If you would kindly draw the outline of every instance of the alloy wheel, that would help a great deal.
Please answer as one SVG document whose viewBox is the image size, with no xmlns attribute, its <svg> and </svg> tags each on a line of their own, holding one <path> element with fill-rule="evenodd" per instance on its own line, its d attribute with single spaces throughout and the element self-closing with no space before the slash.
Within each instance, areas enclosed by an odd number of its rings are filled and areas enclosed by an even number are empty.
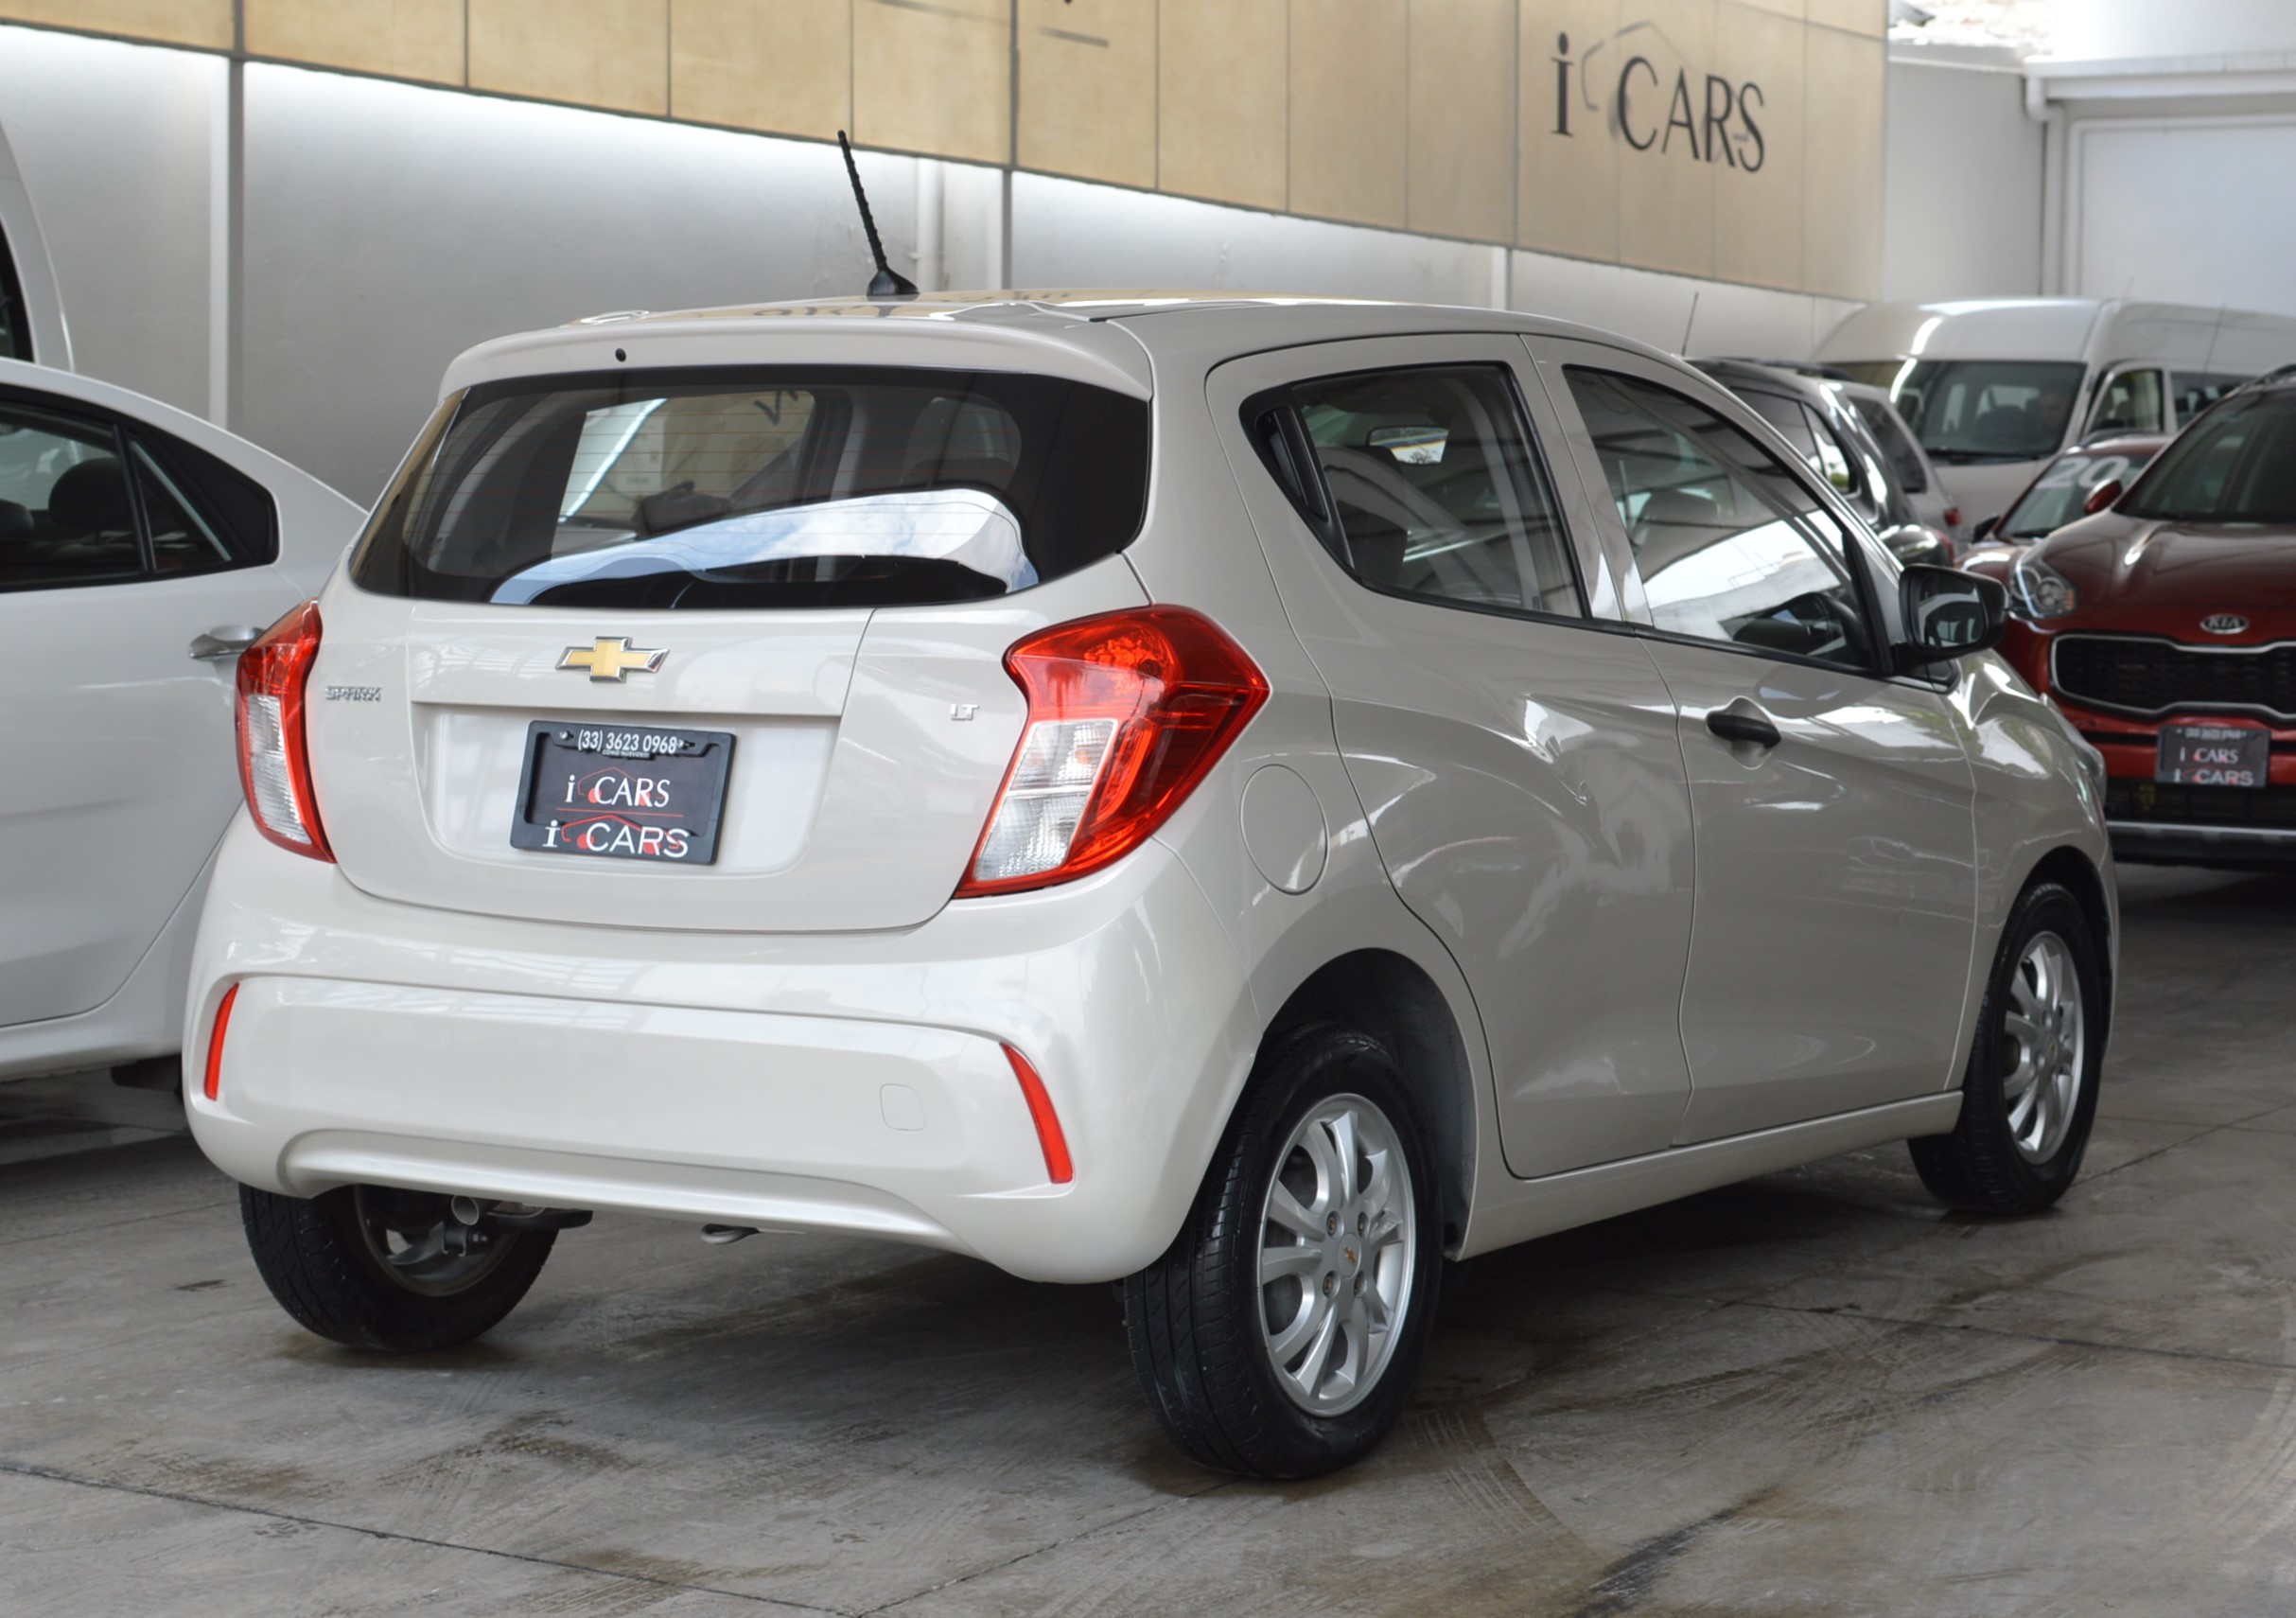
<svg viewBox="0 0 2296 1618">
<path fill-rule="evenodd" d="M 1399 1341 L 1411 1293 L 1419 1232 L 1410 1170 L 1393 1124 L 1378 1107 L 1361 1096 L 1341 1095 L 1318 1102 L 1299 1123 L 1281 1151 L 1264 1200 L 1257 1280 L 1264 1350 L 1280 1384 L 1293 1402 L 1316 1416 L 1334 1416 L 1350 1409 L 1373 1390 Z"/>
<path fill-rule="evenodd" d="M 2081 985 L 2076 958 L 2066 942 L 2053 931 L 2035 934 L 2021 957 L 2008 983 L 2010 1003 L 2005 1014 L 2005 1031 L 2015 1048 L 2016 1060 L 2002 1081 L 2010 1134 L 2020 1154 L 2031 1163 L 2045 1163 L 2059 1152 L 2075 1116 L 2085 1073 L 2085 1029 Z"/>
</svg>

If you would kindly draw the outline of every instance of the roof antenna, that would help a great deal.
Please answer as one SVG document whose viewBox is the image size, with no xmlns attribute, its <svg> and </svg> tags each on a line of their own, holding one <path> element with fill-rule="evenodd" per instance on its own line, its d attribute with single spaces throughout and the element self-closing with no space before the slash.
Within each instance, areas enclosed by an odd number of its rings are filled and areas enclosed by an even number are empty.
<svg viewBox="0 0 2296 1618">
<path fill-rule="evenodd" d="M 1700 295 L 1699 291 L 1693 290 L 1693 295 L 1686 321 L 1685 329 L 1678 356 L 1687 357 Z"/>
<path fill-rule="evenodd" d="M 2218 314 L 2213 326 L 2207 353 L 2203 362 L 2202 371 L 2204 378 L 2213 366 L 2213 355 L 2228 312 L 2229 305 L 2220 305 Z M 2201 384 L 2204 388 L 2207 384 L 2204 380 Z"/>
<path fill-rule="evenodd" d="M 919 294 L 917 285 L 890 269 L 862 184 L 846 132 L 840 130 L 837 135 L 868 244 L 875 262 L 875 273 L 868 288 L 867 296 L 873 301 L 913 298 Z"/>
</svg>

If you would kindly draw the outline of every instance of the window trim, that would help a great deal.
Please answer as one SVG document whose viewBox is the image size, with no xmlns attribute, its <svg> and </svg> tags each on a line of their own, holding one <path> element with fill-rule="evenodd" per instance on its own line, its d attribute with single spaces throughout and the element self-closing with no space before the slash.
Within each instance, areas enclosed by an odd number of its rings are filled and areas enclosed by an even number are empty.
<svg viewBox="0 0 2296 1618">
<path fill-rule="evenodd" d="M 1917 671 L 1892 668 L 1886 625 L 1880 610 L 1881 595 L 1862 532 L 1862 519 L 1847 519 L 1834 504 L 1846 504 L 1835 492 L 1831 501 L 1792 460 L 1780 460 L 1780 466 L 1842 530 L 1848 542 L 1840 556 L 1867 622 L 1870 657 L 1852 663 L 1692 635 L 1650 623 L 1625 620 L 1621 627 L 1660 641 L 1885 681 L 1907 680 L 1930 689 L 1941 689 L 1940 682 Z M 1618 366 L 1558 355 L 1553 361 L 1561 373 L 1577 429 L 1591 448 L 1595 443 L 1569 383 L 1570 372 L 1579 371 L 1616 376 L 1674 394 L 1722 418 L 1760 446 L 1761 439 L 1710 400 L 1702 399 L 1674 384 Z M 1814 544 L 1824 545 L 1824 536 L 1811 532 L 1801 514 L 1779 511 L 1753 473 L 1726 453 L 1721 458 L 1727 471 L 1748 479 L 1760 500 Z M 1630 544 L 1626 560 L 1647 604 L 1649 583 Z M 1594 494 L 1615 507 L 1616 500 L 1605 475 Z M 1710 388 L 1726 395 L 1727 390 L 1701 376 Z M 1734 399 L 1727 400 L 1750 415 L 1755 413 Z"/>
<path fill-rule="evenodd" d="M 1383 598 L 1519 621 L 1597 627 L 1612 626 L 1594 613 L 1569 514 L 1514 364 L 1503 359 L 1431 361 L 1352 368 L 1294 378 L 1253 393 L 1239 405 L 1239 422 L 1261 465 L 1294 513 L 1317 538 L 1325 556 L 1355 587 Z M 1460 370 L 1486 370 L 1498 373 L 1515 413 L 1535 492 L 1547 499 L 1550 517 L 1563 537 L 1562 549 L 1579 611 L 1574 615 L 1381 587 L 1363 578 L 1347 560 L 1345 536 L 1339 524 L 1337 507 L 1306 432 L 1295 396 L 1299 389 L 1358 378 Z M 1271 415 L 1277 417 L 1288 454 L 1300 464 L 1304 493 L 1312 494 L 1322 510 L 1311 516 L 1271 456 L 1261 424 Z"/>
</svg>

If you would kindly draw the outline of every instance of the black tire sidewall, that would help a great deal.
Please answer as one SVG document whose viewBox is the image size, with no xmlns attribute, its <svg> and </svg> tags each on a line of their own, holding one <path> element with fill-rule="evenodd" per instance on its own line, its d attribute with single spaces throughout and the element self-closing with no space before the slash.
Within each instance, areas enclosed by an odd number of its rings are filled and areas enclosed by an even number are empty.
<svg viewBox="0 0 2296 1618">
<path fill-rule="evenodd" d="M 1230 1152 L 1241 1171 L 1225 1176 L 1214 1233 L 1235 1246 L 1222 1269 L 1229 1282 L 1218 1305 L 1248 1345 L 1245 1364 L 1276 1461 L 1273 1476 L 1316 1476 L 1359 1458 L 1393 1426 L 1407 1403 L 1434 1315 L 1441 1258 L 1441 1226 L 1434 1164 L 1412 1096 L 1385 1049 L 1367 1036 L 1338 1029 L 1318 1029 L 1287 1046 L 1237 1132 Z M 1258 1262 L 1262 1205 L 1281 1151 L 1310 1110 L 1333 1097 L 1353 1094 L 1376 1104 L 1392 1126 L 1410 1170 L 1416 1219 L 1416 1244 L 1402 1333 L 1374 1386 L 1361 1402 L 1336 1416 L 1316 1416 L 1292 1401 L 1264 1348 Z"/>
<path fill-rule="evenodd" d="M 241 1187 L 241 1212 L 252 1256 L 267 1286 L 288 1313 L 309 1331 L 347 1346 L 388 1353 L 431 1352 L 469 1343 L 498 1324 L 527 1294 L 554 1244 L 554 1230 L 515 1230 L 499 1237 L 508 1247 L 501 1259 L 465 1289 L 444 1296 L 414 1293 L 387 1274 L 360 1229 L 352 1187 L 341 1187 L 307 1201 Z"/>
<path fill-rule="evenodd" d="M 2071 892 L 2053 882 L 2028 888 L 2012 913 L 1989 980 L 1982 1019 L 1964 1089 L 1964 1108 L 1972 1111 L 1966 1124 L 1989 1134 L 1986 1146 L 2031 1206 L 2044 1205 L 2061 1195 L 2078 1174 L 2094 1125 L 2106 1040 L 2103 977 L 2094 934 L 2085 911 Z M 2030 941 L 2043 931 L 2057 935 L 2073 954 L 2079 979 L 2083 1022 L 2082 1073 L 2073 1120 L 2056 1153 L 2042 1163 L 2032 1163 L 2018 1148 L 2010 1133 L 2003 1087 L 2005 1060 L 2011 1043 L 2006 1029 L 2011 980 Z"/>
</svg>

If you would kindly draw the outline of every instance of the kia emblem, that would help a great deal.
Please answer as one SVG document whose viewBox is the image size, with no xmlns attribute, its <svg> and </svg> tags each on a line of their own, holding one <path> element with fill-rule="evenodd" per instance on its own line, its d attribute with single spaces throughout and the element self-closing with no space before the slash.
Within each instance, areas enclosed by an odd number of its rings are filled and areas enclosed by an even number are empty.
<svg viewBox="0 0 2296 1618">
<path fill-rule="evenodd" d="M 2200 622 L 2200 628 L 2207 633 L 2223 636 L 2237 635 L 2247 630 L 2251 624 L 2249 619 L 2235 613 L 2218 613 L 2203 617 Z"/>
</svg>

